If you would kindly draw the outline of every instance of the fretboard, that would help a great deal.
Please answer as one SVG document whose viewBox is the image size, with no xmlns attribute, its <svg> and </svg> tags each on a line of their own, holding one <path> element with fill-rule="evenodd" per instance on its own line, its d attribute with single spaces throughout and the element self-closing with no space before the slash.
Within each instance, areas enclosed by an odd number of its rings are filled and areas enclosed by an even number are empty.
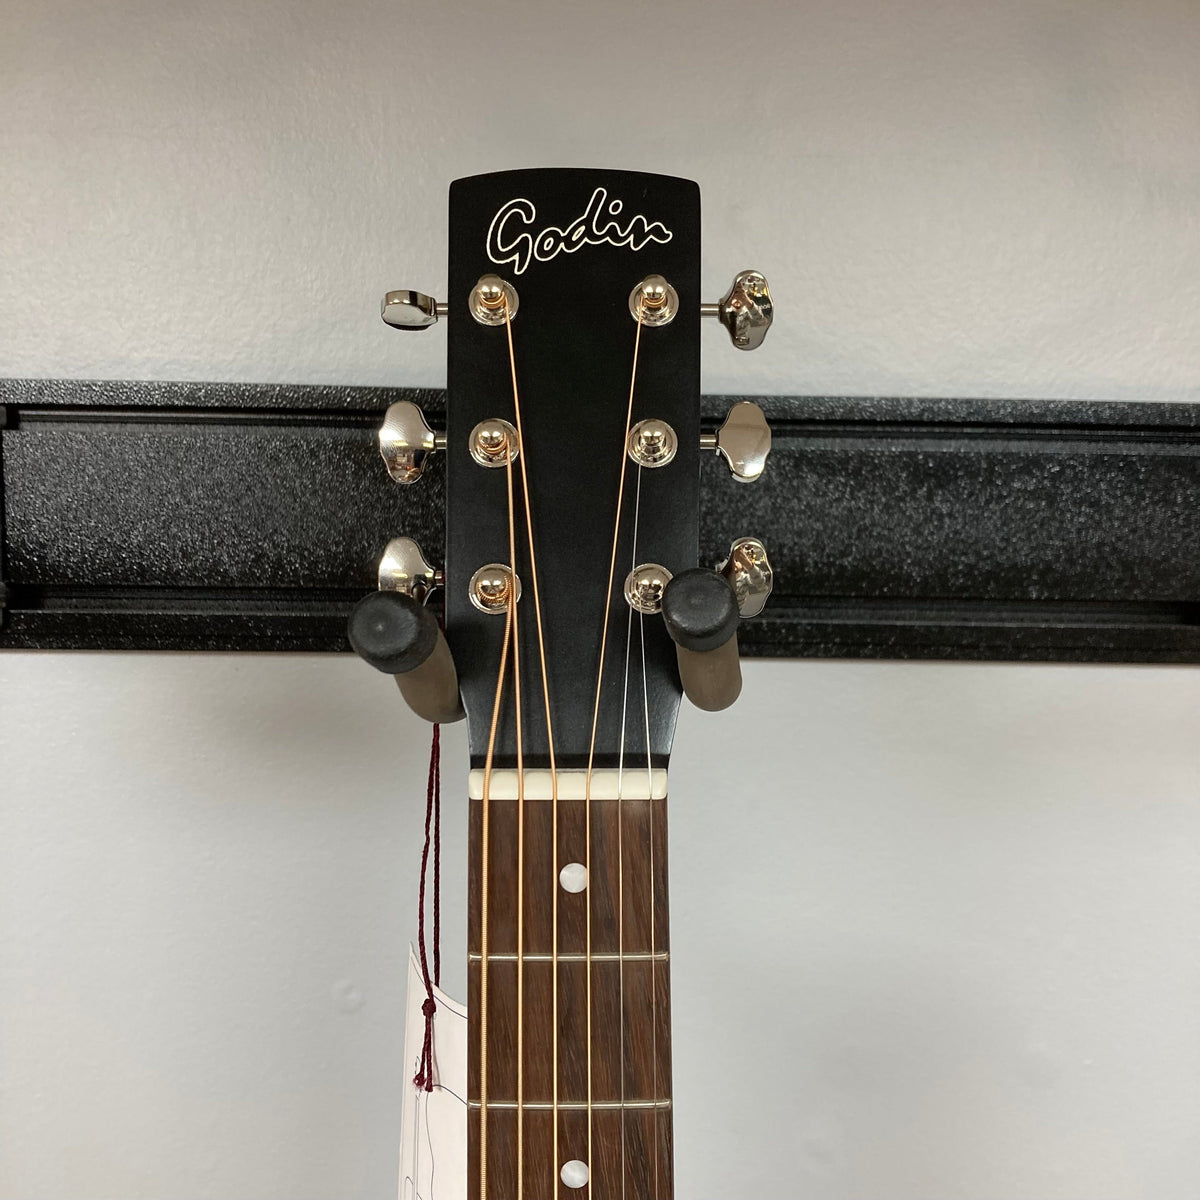
<svg viewBox="0 0 1200 1200">
<path fill-rule="evenodd" d="M 667 804 L 663 771 L 650 780 L 644 768 L 624 771 L 618 800 L 615 771 L 597 772 L 591 787 L 590 877 L 583 891 L 571 892 L 557 878 L 565 867 L 588 863 L 587 812 L 580 772 L 561 773 L 557 809 L 557 873 L 554 858 L 554 810 L 546 772 L 528 780 L 524 805 L 524 867 L 518 903 L 519 811 L 514 772 L 494 772 L 486 805 L 478 772 L 473 775 L 470 811 L 469 956 L 469 1200 L 621 1200 L 669 1200 L 673 1197 L 667 847 Z M 485 807 L 488 827 L 488 905 L 486 938 L 487 1042 L 483 1039 L 484 931 L 482 896 Z M 590 1183 L 574 1188 L 561 1180 L 566 1163 L 586 1164 Z M 486 1188 L 481 1187 L 481 1113 L 487 1112 Z M 523 1130 L 522 1183 L 518 1191 L 518 1107 Z M 557 895 L 557 1039 L 555 1035 L 555 966 L 554 903 Z M 523 943 L 518 947 L 518 911 L 523 912 Z M 482 1058 L 486 1051 L 486 1109 L 484 1105 Z M 518 1004 L 518 974 L 523 978 L 523 1002 Z M 588 907 L 591 911 L 590 960 L 588 950 Z M 557 1059 L 557 1123 L 554 1084 Z M 519 1039 L 523 1069 L 517 1071 Z"/>
</svg>

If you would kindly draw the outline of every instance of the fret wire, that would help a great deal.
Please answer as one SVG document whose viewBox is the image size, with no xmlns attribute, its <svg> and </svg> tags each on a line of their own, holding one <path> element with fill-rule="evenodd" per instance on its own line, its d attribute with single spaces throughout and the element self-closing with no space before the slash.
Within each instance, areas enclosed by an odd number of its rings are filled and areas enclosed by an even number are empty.
<svg viewBox="0 0 1200 1200">
<path fill-rule="evenodd" d="M 575 964 L 584 962 L 601 963 L 619 963 L 622 959 L 626 962 L 669 962 L 669 951 L 648 952 L 644 951 L 620 954 L 612 952 L 593 952 L 589 958 L 586 952 L 561 952 L 557 954 L 524 952 L 521 957 L 524 962 Z M 488 955 L 489 962 L 514 962 L 519 959 L 515 952 L 493 952 Z M 468 962 L 481 962 L 483 955 L 477 952 L 470 952 L 468 956 Z"/>
<path fill-rule="evenodd" d="M 624 1110 L 667 1110 L 673 1107 L 672 1099 L 636 1101 L 593 1101 L 591 1108 L 611 1111 Z M 557 1107 L 561 1110 L 572 1111 L 586 1111 L 589 1106 L 587 1101 L 564 1101 L 560 1100 Z M 540 1101 L 525 1101 L 522 1106 L 526 1111 L 551 1111 L 554 1106 L 552 1102 Z M 518 1108 L 515 1102 L 490 1100 L 487 1108 L 512 1111 Z M 479 1102 L 469 1101 L 468 1107 L 474 1109 L 479 1108 Z"/>
</svg>

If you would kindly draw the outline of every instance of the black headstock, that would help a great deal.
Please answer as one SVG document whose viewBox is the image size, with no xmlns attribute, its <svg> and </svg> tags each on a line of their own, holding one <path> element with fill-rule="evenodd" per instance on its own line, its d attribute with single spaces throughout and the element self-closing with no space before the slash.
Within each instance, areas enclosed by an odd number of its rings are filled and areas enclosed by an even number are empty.
<svg viewBox="0 0 1200 1200">
<path fill-rule="evenodd" d="M 694 182 L 661 175 L 578 169 L 541 169 L 495 173 L 455 181 L 450 190 L 449 295 L 443 303 L 411 290 L 387 294 L 382 315 L 389 324 L 420 330 L 448 317 L 447 430 L 435 436 L 413 405 L 394 405 L 379 436 L 389 471 L 402 484 L 418 479 L 430 452 L 446 451 L 446 563 L 440 579 L 410 546 L 389 549 L 380 582 L 409 596 L 370 603 L 351 621 L 351 640 L 369 662 L 393 673 L 397 662 L 448 662 L 429 618 L 415 611 L 432 585 L 445 587 L 445 638 L 457 670 L 473 765 L 482 766 L 490 745 L 495 768 L 517 766 L 518 736 L 512 693 L 494 707 L 502 656 L 520 655 L 521 748 L 527 768 L 550 765 L 541 664 L 543 651 L 559 768 L 667 762 L 682 689 L 702 707 L 724 707 L 737 693 L 736 610 L 749 611 L 771 585 L 764 552 L 751 538 L 737 544 L 723 573 L 737 598 L 719 578 L 697 575 L 699 458 L 702 448 L 721 451 L 736 478 L 747 482 L 761 473 L 771 438 L 757 406 L 739 403 L 717 435 L 700 436 L 700 316 L 717 316 L 740 350 L 759 346 L 771 320 L 771 298 L 761 275 L 743 271 L 717 304 L 700 303 L 700 192 Z M 411 706 L 432 720 L 457 714 L 455 681 L 427 665 L 397 677 Z M 664 607 L 636 612 L 625 596 L 630 573 L 641 566 L 659 587 L 671 580 Z M 507 605 L 479 603 L 507 583 L 512 562 L 521 588 L 510 654 Z M 517 461 L 480 451 L 505 438 Z M 630 432 L 646 431 L 645 454 L 630 453 Z"/>
<path fill-rule="evenodd" d="M 681 693 L 674 648 L 660 617 L 631 618 L 621 589 L 634 564 L 634 516 L 637 509 L 636 563 L 659 563 L 674 573 L 696 565 L 698 551 L 700 212 L 697 184 L 665 176 L 612 171 L 560 169 L 505 172 L 459 180 L 450 189 L 447 471 L 446 633 L 458 667 L 474 765 L 486 754 L 505 620 L 477 610 L 468 593 L 473 572 L 485 564 L 509 561 L 505 470 L 481 468 L 468 450 L 476 423 L 492 418 L 515 419 L 506 327 L 479 323 L 468 314 L 469 297 L 481 275 L 498 274 L 515 288 L 520 302 L 511 326 L 558 762 L 563 768 L 587 764 L 620 480 L 625 482 L 596 739 L 596 766 L 614 766 L 619 756 L 626 662 L 637 703 L 630 702 L 625 732 L 626 752 L 644 761 L 646 734 L 642 717 L 641 624 L 645 634 L 645 675 L 652 755 L 666 765 Z M 630 292 L 652 273 L 666 277 L 679 296 L 679 312 L 666 326 L 641 328 L 632 421 L 653 417 L 669 422 L 679 441 L 673 462 L 654 469 L 639 470 L 625 456 L 625 434 L 637 324 L 630 312 Z M 524 703 L 524 750 L 528 765 L 545 765 L 547 749 L 527 544 L 518 536 L 518 575 L 522 583 L 520 652 L 530 700 Z M 513 707 L 506 703 L 496 741 L 496 766 L 512 766 L 515 755 Z M 518 494 L 517 519 L 524 528 L 524 508 Z"/>
</svg>

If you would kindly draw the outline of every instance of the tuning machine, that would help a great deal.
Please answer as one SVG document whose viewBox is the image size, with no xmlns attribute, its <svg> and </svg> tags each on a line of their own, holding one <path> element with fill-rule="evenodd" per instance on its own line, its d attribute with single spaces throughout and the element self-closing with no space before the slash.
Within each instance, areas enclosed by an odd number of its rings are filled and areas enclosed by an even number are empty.
<svg viewBox="0 0 1200 1200">
<path fill-rule="evenodd" d="M 394 328 L 419 331 L 430 327 L 448 314 L 448 305 L 418 291 L 405 289 L 386 292 L 381 303 L 381 316 L 384 322 Z"/>
<path fill-rule="evenodd" d="M 362 598 L 350 613 L 347 636 L 354 650 L 371 666 L 394 677 L 405 702 L 419 716 L 433 723 L 448 723 L 463 718 L 456 667 L 437 619 L 425 606 L 433 589 L 444 586 L 444 574 L 429 563 L 416 540 L 400 536 L 389 541 L 377 569 L 377 591 Z M 406 485 L 420 478 L 433 451 L 446 449 L 446 436 L 433 432 L 418 405 L 402 400 L 388 407 L 378 436 L 380 451 L 391 478 Z M 384 303 L 384 319 L 389 320 L 389 302 L 394 297 L 407 297 L 394 302 L 394 324 L 408 328 L 424 327 L 403 314 L 405 306 L 418 312 L 424 304 L 430 315 L 427 325 L 436 320 L 437 305 L 419 293 L 389 293 Z"/>
<path fill-rule="evenodd" d="M 724 422 L 715 434 L 701 434 L 700 449 L 716 451 L 725 459 L 732 475 L 737 482 L 748 483 L 757 481 L 763 473 L 772 445 L 771 431 L 761 407 L 751 401 L 740 401 L 731 407 Z"/>
<path fill-rule="evenodd" d="M 391 540 L 387 545 L 378 567 L 378 590 L 402 593 L 423 605 L 427 603 L 432 590 L 444 586 L 444 573 L 439 569 L 434 568 L 426 559 L 418 543 L 413 539 L 406 537 L 398 537 Z"/>
<path fill-rule="evenodd" d="M 773 303 L 765 276 L 754 270 L 743 270 L 737 274 L 725 295 L 715 303 L 701 305 L 701 316 L 717 318 L 726 329 L 734 346 L 741 350 L 755 350 L 761 345 L 773 322 Z"/>
<path fill-rule="evenodd" d="M 419 407 L 410 401 L 398 401 L 389 406 L 378 434 L 379 448 L 391 479 L 406 485 L 416 482 L 423 474 L 431 454 L 446 449 L 446 436 L 431 429 Z"/>
<path fill-rule="evenodd" d="M 714 569 L 726 579 L 733 589 L 741 617 L 748 618 L 760 615 L 773 589 L 773 572 L 765 546 L 760 540 L 745 536 L 731 543 L 729 556 Z"/>
</svg>

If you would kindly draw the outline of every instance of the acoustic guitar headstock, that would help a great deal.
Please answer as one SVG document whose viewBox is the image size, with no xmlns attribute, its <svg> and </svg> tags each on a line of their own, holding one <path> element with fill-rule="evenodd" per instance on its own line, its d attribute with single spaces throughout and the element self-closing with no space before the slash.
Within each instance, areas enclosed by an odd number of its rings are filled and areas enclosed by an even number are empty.
<svg viewBox="0 0 1200 1200">
<path fill-rule="evenodd" d="M 703 437 L 700 428 L 700 328 L 702 316 L 718 317 L 739 350 L 760 346 L 772 319 L 771 295 L 761 274 L 743 270 L 721 301 L 705 304 L 700 295 L 700 197 L 696 183 L 668 176 L 614 171 L 539 168 L 456 180 L 450 189 L 449 300 L 440 303 L 417 291 L 390 291 L 383 301 L 383 319 L 394 327 L 421 331 L 446 318 L 448 326 L 447 428 L 435 433 L 411 403 L 393 405 L 380 432 L 381 451 L 395 480 L 417 483 L 432 452 L 446 454 L 446 563 L 436 571 L 406 538 L 393 541 L 380 567 L 381 597 L 369 597 L 351 622 L 351 640 L 368 661 L 396 675 L 406 695 L 422 715 L 443 720 L 456 716 L 459 693 L 468 721 L 472 766 L 516 767 L 518 754 L 515 695 L 496 701 L 500 657 L 519 660 L 522 685 L 520 756 L 526 768 L 613 768 L 632 760 L 666 766 L 682 687 L 705 708 L 723 707 L 737 695 L 736 623 L 740 614 L 762 608 L 771 572 L 761 541 L 742 538 L 719 573 L 697 571 L 699 458 L 704 452 L 720 451 L 737 479 L 748 482 L 761 474 L 771 441 L 758 406 L 737 404 L 719 433 Z M 445 586 L 445 654 L 428 617 L 415 611 L 435 586 Z"/>
</svg>

